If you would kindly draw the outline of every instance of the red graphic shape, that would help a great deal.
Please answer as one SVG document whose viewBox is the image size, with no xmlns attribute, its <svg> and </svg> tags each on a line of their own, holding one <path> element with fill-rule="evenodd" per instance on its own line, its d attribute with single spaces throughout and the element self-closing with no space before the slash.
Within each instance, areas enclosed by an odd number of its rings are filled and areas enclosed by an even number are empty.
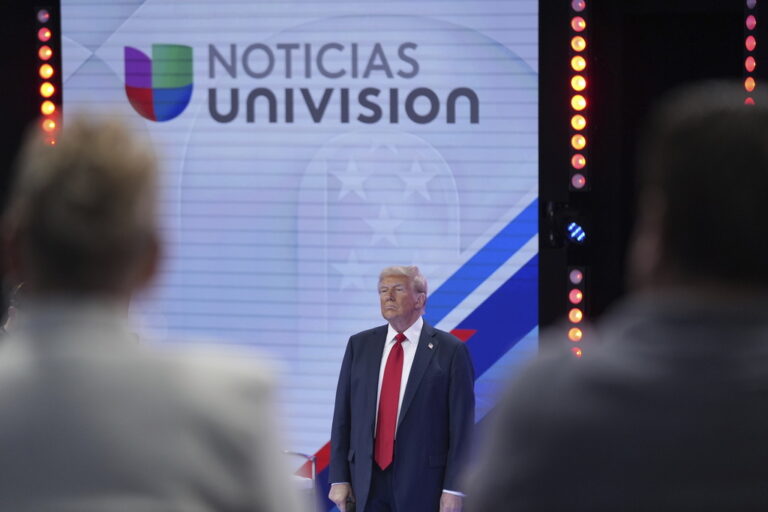
<svg viewBox="0 0 768 512">
<path fill-rule="evenodd" d="M 157 121 L 154 109 L 153 100 L 153 93 L 151 88 L 146 88 L 132 87 L 127 85 L 125 86 L 127 98 L 137 113 L 146 118 L 153 121 Z"/>
<path fill-rule="evenodd" d="M 478 330 L 472 329 L 455 329 L 450 332 L 458 338 L 463 342 L 467 342 Z"/>
</svg>

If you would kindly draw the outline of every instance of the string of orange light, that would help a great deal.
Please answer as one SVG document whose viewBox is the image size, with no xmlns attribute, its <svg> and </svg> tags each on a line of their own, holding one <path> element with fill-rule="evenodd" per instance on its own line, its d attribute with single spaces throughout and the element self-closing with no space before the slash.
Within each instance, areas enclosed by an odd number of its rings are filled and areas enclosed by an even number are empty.
<svg viewBox="0 0 768 512">
<path fill-rule="evenodd" d="M 38 9 L 37 14 L 37 20 L 38 24 L 37 39 L 40 44 L 37 51 L 38 61 L 38 74 L 41 81 L 39 88 L 39 93 L 41 97 L 40 110 L 42 117 L 40 127 L 47 135 L 47 141 L 51 144 L 55 144 L 56 140 L 55 136 L 58 125 L 58 109 L 54 99 L 57 91 L 51 80 L 56 73 L 53 61 L 54 53 L 51 44 L 53 33 L 50 27 L 51 15 L 48 9 Z"/>
<path fill-rule="evenodd" d="M 757 40 L 755 34 L 755 29 L 757 24 L 757 20 L 754 12 L 757 0 L 746 0 L 745 27 L 745 60 L 744 64 L 745 70 L 745 75 L 744 86 L 746 93 L 745 104 L 754 104 L 754 99 L 750 94 L 755 90 L 757 83 L 754 74 L 756 67 L 756 60 L 754 55 L 757 45 Z"/>
<path fill-rule="evenodd" d="M 571 168 L 569 188 L 573 191 L 583 191 L 589 189 L 587 175 L 587 145 L 588 108 L 587 91 L 588 87 L 587 72 L 587 50 L 588 44 L 587 4 L 586 0 L 571 0 L 571 18 L 570 22 L 571 36 L 570 42 L 571 54 L 570 64 L 571 70 L 570 86 L 571 90 L 570 106 L 571 110 L 571 155 L 570 164 Z M 581 325 L 584 319 L 584 291 L 585 277 L 583 268 L 568 268 L 568 275 L 568 338 L 573 344 L 571 351 L 577 359 L 583 356 L 581 344 L 584 335 Z"/>
</svg>

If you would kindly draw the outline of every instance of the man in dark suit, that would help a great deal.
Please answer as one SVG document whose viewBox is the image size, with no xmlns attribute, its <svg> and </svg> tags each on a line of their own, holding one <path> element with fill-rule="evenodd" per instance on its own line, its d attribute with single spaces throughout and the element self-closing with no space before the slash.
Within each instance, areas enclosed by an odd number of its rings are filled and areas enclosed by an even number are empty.
<svg viewBox="0 0 768 512">
<path fill-rule="evenodd" d="M 436 329 L 424 322 L 422 316 L 427 298 L 427 282 L 415 266 L 385 268 L 378 279 L 381 311 L 388 324 L 353 335 L 349 340 L 340 373 L 332 427 L 329 498 L 344 512 L 353 502 L 364 512 L 455 512 L 462 510 L 462 495 L 459 477 L 474 421 L 474 373 L 467 347 L 453 335 Z"/>
<path fill-rule="evenodd" d="M 636 291 L 587 334 L 596 341 L 580 360 L 571 357 L 567 347 L 543 357 L 512 385 L 495 414 L 495 425 L 470 487 L 467 510 L 481 512 L 498 510 L 533 511 L 768 511 L 768 264 L 765 257 L 768 228 L 765 213 L 768 184 L 768 96 L 755 97 L 757 105 L 746 105 L 742 87 L 709 84 L 686 89 L 669 98 L 652 119 L 646 144 L 640 147 L 643 186 L 631 261 Z"/>
</svg>

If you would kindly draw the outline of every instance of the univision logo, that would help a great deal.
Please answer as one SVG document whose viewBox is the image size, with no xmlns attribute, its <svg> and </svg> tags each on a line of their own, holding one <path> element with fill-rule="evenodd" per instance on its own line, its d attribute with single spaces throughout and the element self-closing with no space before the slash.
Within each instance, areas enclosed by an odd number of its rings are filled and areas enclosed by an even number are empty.
<svg viewBox="0 0 768 512">
<path fill-rule="evenodd" d="M 125 72 L 125 87 L 127 98 L 137 113 L 147 119 L 154 121 L 168 121 L 180 115 L 189 103 L 192 94 L 193 82 L 192 48 L 184 45 L 162 44 L 153 44 L 152 49 L 152 59 L 136 48 L 126 46 L 124 50 Z"/>
</svg>

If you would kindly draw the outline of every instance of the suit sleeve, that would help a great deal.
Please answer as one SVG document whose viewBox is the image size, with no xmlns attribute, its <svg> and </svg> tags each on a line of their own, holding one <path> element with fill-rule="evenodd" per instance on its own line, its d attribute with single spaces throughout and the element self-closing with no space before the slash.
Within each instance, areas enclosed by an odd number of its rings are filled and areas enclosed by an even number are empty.
<svg viewBox="0 0 768 512">
<path fill-rule="evenodd" d="M 475 399 L 474 392 L 474 371 L 468 349 L 462 342 L 456 350 L 450 367 L 449 406 L 449 447 L 443 488 L 458 491 L 464 492 L 463 485 L 461 478 L 468 452 L 474 426 Z"/>
<path fill-rule="evenodd" d="M 348 459 L 350 444 L 351 420 L 351 368 L 353 355 L 352 338 L 349 339 L 343 360 L 337 386 L 331 434 L 329 483 L 342 482 L 351 482 L 351 477 Z"/>
</svg>

